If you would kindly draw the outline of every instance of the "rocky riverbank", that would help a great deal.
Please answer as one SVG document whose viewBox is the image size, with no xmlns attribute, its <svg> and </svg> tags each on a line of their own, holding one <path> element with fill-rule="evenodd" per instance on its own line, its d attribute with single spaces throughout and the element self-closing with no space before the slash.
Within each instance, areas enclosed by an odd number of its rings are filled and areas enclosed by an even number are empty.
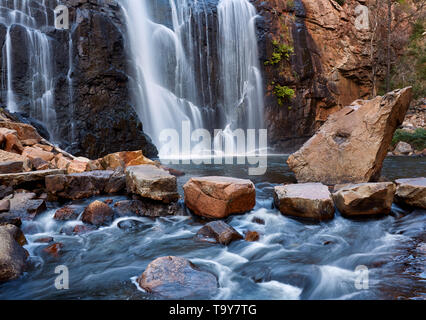
<svg viewBox="0 0 426 320">
<path fill-rule="evenodd" d="M 122 230 L 136 230 L 145 224 L 139 219 L 195 215 L 204 222 L 193 237 L 194 242 L 225 246 L 240 242 L 260 242 L 266 235 L 251 227 L 237 230 L 227 223 L 230 217 L 250 214 L 257 205 L 257 192 L 264 192 L 252 181 L 235 177 L 210 176 L 190 177 L 183 187 L 183 200 L 176 180 L 185 173 L 164 167 L 158 162 L 146 158 L 141 151 L 124 151 L 93 160 L 73 156 L 53 145 L 39 135 L 33 126 L 16 122 L 4 116 L 0 124 L 1 160 L 0 189 L 0 243 L 4 248 L 0 256 L 0 281 L 4 282 L 19 278 L 29 265 L 27 261 L 32 255 L 23 248 L 27 242 L 23 233 L 34 234 L 26 222 L 36 221 L 53 207 L 57 208 L 52 215 L 53 222 L 63 224 L 59 231 L 59 236 L 41 236 L 31 241 L 42 246 L 41 255 L 60 260 L 64 251 L 71 249 L 60 240 L 61 236 L 79 237 L 98 232 L 115 224 Z M 360 172 L 348 165 L 342 177 L 337 169 L 325 180 L 314 183 L 301 179 L 300 183 L 287 183 L 273 186 L 272 197 L 268 198 L 276 211 L 287 217 L 316 223 L 334 220 L 336 216 L 368 222 L 372 219 L 382 219 L 392 214 L 394 205 L 409 211 L 426 209 L 426 178 L 422 177 L 384 182 L 368 182 L 373 177 L 378 177 L 384 158 L 381 152 L 375 161 L 364 162 L 365 171 L 371 173 L 360 178 L 350 172 Z M 220 290 L 220 283 L 214 273 L 201 269 L 188 259 L 172 256 L 157 257 L 134 282 L 142 289 L 156 296 L 170 298 L 207 297 L 214 295 Z M 345 111 L 343 117 L 350 115 L 365 124 L 364 118 L 375 124 L 374 137 L 382 137 L 375 150 L 385 150 L 394 131 L 389 129 L 390 121 L 395 129 L 404 116 L 409 99 L 410 89 L 403 89 L 371 101 L 353 104 L 349 111 Z M 350 122 L 354 130 L 346 134 L 339 129 L 320 132 L 326 138 L 331 138 L 342 158 L 346 151 L 356 155 L 355 146 L 365 153 L 367 149 L 359 142 L 350 148 L 345 147 L 346 140 L 356 138 L 356 128 L 361 125 L 351 118 Z M 263 219 L 257 218 L 252 221 L 260 226 L 266 223 Z M 346 163 L 333 164 L 329 157 L 328 163 L 335 168 Z M 377 119 L 389 124 L 380 128 Z M 324 128 L 333 128 L 334 118 Z M 309 148 L 309 140 L 301 152 Z M 365 136 L 362 143 L 371 143 Z M 316 152 L 316 157 L 319 162 L 321 153 Z M 363 130 L 364 137 L 370 130 Z M 351 181 L 346 177 L 356 177 Z M 337 121 L 340 125 L 346 121 Z"/>
</svg>

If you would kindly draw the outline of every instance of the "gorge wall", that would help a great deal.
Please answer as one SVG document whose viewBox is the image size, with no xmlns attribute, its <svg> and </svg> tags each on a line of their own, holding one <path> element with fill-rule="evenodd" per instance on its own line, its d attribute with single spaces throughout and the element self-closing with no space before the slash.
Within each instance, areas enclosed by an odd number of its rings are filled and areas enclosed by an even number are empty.
<svg viewBox="0 0 426 320">
<path fill-rule="evenodd" d="M 370 95 L 369 64 L 369 32 L 355 29 L 355 7 L 365 1 L 346 0 L 342 7 L 335 0 L 249 0 L 258 10 L 257 31 L 261 66 L 265 84 L 265 125 L 268 129 L 270 145 L 278 151 L 290 151 L 298 147 L 311 136 L 331 114 L 358 98 L 366 98 Z M 132 73 L 129 60 L 129 44 L 126 35 L 125 18 L 117 0 L 49 0 L 44 7 L 37 0 L 26 0 L 41 32 L 48 39 L 51 60 L 52 112 L 48 123 L 55 123 L 49 129 L 59 144 L 69 152 L 91 158 L 96 158 L 115 151 L 142 149 L 147 156 L 152 157 L 157 154 L 157 150 L 143 130 L 144 119 L 139 120 L 132 97 Z M 1 72 L 2 85 L 1 106 L 7 106 L 9 100 L 5 85 L 7 81 L 6 44 L 9 39 L 12 44 L 12 85 L 19 110 L 41 121 L 46 120 L 27 102 L 35 96 L 31 77 L 33 73 L 31 57 L 35 54 L 26 28 L 18 24 L 8 26 L 0 23 L 0 38 L 2 67 Z M 207 34 L 193 34 L 199 39 L 201 56 L 210 54 L 209 70 L 201 70 L 212 77 L 199 78 L 203 93 L 202 103 L 207 104 L 209 108 L 217 108 L 215 101 L 222 98 L 214 93 L 219 85 L 217 81 L 217 57 L 214 53 L 218 44 L 217 0 L 205 0 L 205 11 L 191 22 L 204 24 Z M 59 3 L 65 4 L 70 10 L 71 30 L 58 30 L 54 28 L 52 9 Z M 281 97 L 278 88 L 288 88 L 294 90 L 294 97 Z M 157 0 L 160 11 L 168 5 L 168 1 Z M 274 61 L 274 54 L 280 51 L 283 58 Z M 164 18 L 169 17 L 165 9 Z"/>
<path fill-rule="evenodd" d="M 324 122 L 328 116 L 356 99 L 369 97 L 371 84 L 369 77 L 371 66 L 369 54 L 369 30 L 358 30 L 355 26 L 356 15 L 355 8 L 366 1 L 345 0 L 343 7 L 333 0 L 298 0 L 292 1 L 280 0 L 256 1 L 254 2 L 262 18 L 259 22 L 259 36 L 261 43 L 263 61 L 271 61 L 273 54 L 279 50 L 279 46 L 285 45 L 283 49 L 290 48 L 294 51 L 287 59 L 283 56 L 281 60 L 272 65 L 266 62 L 264 69 L 266 92 L 265 115 L 271 147 L 279 151 L 293 151 L 308 139 Z M 277 85 L 294 90 L 294 97 L 282 98 L 280 104 L 274 90 Z"/>
<path fill-rule="evenodd" d="M 119 5 L 115 1 L 105 0 L 69 0 L 63 1 L 49 0 L 44 7 L 41 1 L 27 1 L 16 7 L 10 0 L 2 9 L 2 16 L 7 16 L 14 11 L 18 14 L 29 15 L 34 25 L 22 25 L 18 22 L 10 26 L 12 86 L 17 102 L 17 110 L 41 121 L 47 126 L 50 132 L 50 138 L 71 153 L 94 159 L 106 154 L 122 150 L 134 150 L 143 149 L 146 155 L 154 157 L 158 152 L 143 131 L 142 124 L 133 108 L 129 92 L 129 80 L 125 40 L 125 32 Z M 46 95 L 45 89 L 33 88 L 39 83 L 34 80 L 34 64 L 33 57 L 40 54 L 49 56 L 38 72 L 51 81 L 52 110 L 48 121 L 42 116 L 43 110 L 38 110 L 29 102 L 36 95 Z M 64 4 L 69 8 L 70 20 L 70 30 L 55 30 L 53 9 L 60 3 Z M 31 30 L 36 30 L 37 34 L 47 41 L 41 52 L 34 52 L 34 37 Z M 0 23 L 0 43 L 3 47 L 1 61 L 5 61 L 5 43 L 7 39 L 7 27 Z M 8 76 L 7 63 L 3 63 L 1 73 L 3 80 Z M 2 106 L 6 106 L 8 102 L 3 84 Z M 50 70 L 48 75 L 45 70 Z"/>
</svg>

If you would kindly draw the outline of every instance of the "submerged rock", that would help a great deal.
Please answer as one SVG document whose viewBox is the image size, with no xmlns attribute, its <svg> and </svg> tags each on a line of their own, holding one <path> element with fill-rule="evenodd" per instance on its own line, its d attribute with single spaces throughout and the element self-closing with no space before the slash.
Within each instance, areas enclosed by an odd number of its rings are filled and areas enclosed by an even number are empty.
<svg viewBox="0 0 426 320">
<path fill-rule="evenodd" d="M 303 218 L 306 218 L 320 221 L 332 219 L 334 216 L 334 205 L 328 187 L 320 183 L 305 183 L 303 184 L 292 184 L 281 186 L 276 186 L 274 190 L 274 201 L 276 206 L 282 214 Z"/>
<path fill-rule="evenodd" d="M 15 226 L 11 225 L 6 225 L 4 226 L 0 226 L 0 282 L 12 280 L 18 278 L 22 273 L 24 269 L 27 257 L 27 253 L 25 249 L 17 242 L 20 240 L 22 232 Z"/>
<path fill-rule="evenodd" d="M 128 192 L 140 195 L 142 197 L 164 202 L 164 203 L 168 203 L 176 201 L 179 199 L 179 195 L 177 191 L 177 182 L 176 177 L 170 174 L 166 171 L 153 165 L 141 165 L 139 166 L 130 166 L 126 168 L 126 183 Z"/>
<path fill-rule="evenodd" d="M 419 177 L 421 178 L 402 179 L 396 180 L 397 187 L 395 197 L 395 201 L 400 204 L 404 204 L 409 206 L 421 208 L 426 209 L 426 177 Z"/>
<path fill-rule="evenodd" d="M 74 206 L 66 206 L 59 209 L 55 212 L 54 218 L 55 220 L 64 221 L 71 220 L 75 220 L 77 219 L 79 215 L 78 208 Z"/>
<path fill-rule="evenodd" d="M 412 89 L 410 87 L 400 90 L 396 90 L 381 97 L 379 96 L 372 100 L 366 101 L 357 100 L 351 105 L 331 115 L 318 132 L 304 144 L 300 150 L 290 156 L 287 162 L 290 168 L 295 172 L 298 182 L 321 182 L 326 184 L 357 183 L 375 181 L 379 179 L 384 159 L 396 128 L 402 123 L 412 98 Z"/>
<path fill-rule="evenodd" d="M 229 245 L 232 241 L 237 240 L 243 239 L 243 236 L 239 233 L 232 227 L 222 221 L 214 221 L 209 223 L 208 223 L 199 230 L 196 235 L 197 240 L 210 242 L 223 244 L 224 245 Z"/>
<path fill-rule="evenodd" d="M 358 216 L 373 215 L 388 214 L 391 212 L 391 208 L 396 188 L 394 183 L 390 182 L 384 182 L 382 183 L 365 183 L 346 186 L 333 193 L 332 197 L 337 208 L 344 216 Z"/>
<path fill-rule="evenodd" d="M 106 225 L 112 222 L 114 215 L 113 211 L 108 205 L 103 202 L 97 200 L 88 205 L 83 213 L 82 218 L 83 222 L 97 226 Z"/>
<path fill-rule="evenodd" d="M 173 215 L 184 215 L 184 210 L 178 202 L 174 202 L 167 204 L 162 202 L 145 199 L 143 200 L 125 200 L 119 201 L 114 204 L 114 209 L 119 216 L 132 216 L 130 215 L 153 217 L 159 217 Z"/>
<path fill-rule="evenodd" d="M 159 295 L 166 298 L 175 299 L 181 299 L 193 297 L 197 297 L 198 300 L 200 297 L 207 298 L 211 297 L 216 293 L 218 286 L 217 280 L 215 276 L 208 272 L 200 270 L 186 258 L 169 256 L 159 258 L 150 263 L 142 275 L 137 280 L 138 284 L 145 290 L 151 293 Z"/>
<path fill-rule="evenodd" d="M 260 238 L 260 236 L 258 232 L 256 231 L 247 231 L 245 235 L 245 241 L 252 242 L 258 241 Z"/>
<path fill-rule="evenodd" d="M 11 219 L 13 217 L 20 218 L 24 220 L 31 220 L 35 218 L 39 214 L 43 212 L 47 209 L 46 202 L 41 199 L 36 199 L 36 194 L 29 192 L 16 192 L 10 200 L 10 207 L 8 215 Z"/>
<path fill-rule="evenodd" d="M 91 231 L 94 231 L 95 229 L 96 228 L 85 225 L 76 225 L 73 230 L 73 234 L 83 234 L 87 233 Z"/>
<path fill-rule="evenodd" d="M 208 177 L 192 178 L 184 185 L 185 201 L 186 206 L 196 214 L 204 217 L 221 219 L 233 214 L 243 213 L 251 210 L 255 206 L 256 200 L 256 192 L 254 184 L 249 180 L 226 177 L 214 176 Z"/>
<path fill-rule="evenodd" d="M 39 238 L 34 241 L 36 243 L 50 243 L 54 241 L 54 238 L 52 237 L 42 237 L 44 238 Z"/>
<path fill-rule="evenodd" d="M 47 254 L 48 254 L 53 257 L 58 258 L 62 252 L 64 245 L 61 243 L 55 243 L 43 249 L 43 252 Z"/>
</svg>

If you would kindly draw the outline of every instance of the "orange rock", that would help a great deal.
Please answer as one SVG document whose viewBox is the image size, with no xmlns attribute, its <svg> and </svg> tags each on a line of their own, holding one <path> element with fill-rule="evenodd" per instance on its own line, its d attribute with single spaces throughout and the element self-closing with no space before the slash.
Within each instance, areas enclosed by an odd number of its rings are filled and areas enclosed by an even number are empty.
<svg viewBox="0 0 426 320">
<path fill-rule="evenodd" d="M 21 143 L 25 146 L 32 146 L 38 143 L 38 140 L 36 139 L 28 139 L 24 140 L 21 140 Z"/>
<path fill-rule="evenodd" d="M 247 233 L 245 235 L 245 240 L 249 242 L 251 242 L 258 241 L 260 237 L 259 233 L 255 231 L 247 231 Z"/>
<path fill-rule="evenodd" d="M 97 226 L 101 225 L 105 225 L 111 222 L 113 218 L 114 214 L 113 210 L 109 206 L 103 202 L 96 200 L 89 205 L 84 211 L 82 217 L 82 221 L 89 224 Z"/>
<path fill-rule="evenodd" d="M 62 243 L 55 243 L 43 249 L 43 253 L 44 252 L 51 255 L 52 256 L 58 258 L 64 246 Z"/>
<path fill-rule="evenodd" d="M 55 166 L 59 169 L 63 169 L 67 170 L 69 165 L 72 161 L 61 154 L 57 154 L 59 155 L 56 155 L 54 161 L 55 159 Z"/>
<path fill-rule="evenodd" d="M 110 154 L 102 158 L 100 161 L 101 164 L 104 169 L 115 169 L 118 167 L 123 167 L 140 165 L 147 164 L 154 164 L 154 162 L 143 155 L 142 151 L 126 151 Z"/>
<path fill-rule="evenodd" d="M 255 199 L 256 193 L 254 184 L 250 180 L 238 179 L 226 177 L 201 177 L 199 178 L 192 178 L 184 185 L 185 201 L 186 206 L 194 212 L 195 214 L 211 218 L 224 218 L 232 214 L 243 213 L 251 210 L 255 205 Z"/>
<path fill-rule="evenodd" d="M 48 145 L 40 144 L 35 144 L 34 147 L 41 149 L 48 152 L 52 152 L 53 151 L 53 147 Z"/>
<path fill-rule="evenodd" d="M 77 160 L 72 160 L 67 167 L 67 171 L 69 174 L 72 173 L 81 173 L 86 171 L 88 166 L 88 162 L 85 162 Z"/>
<path fill-rule="evenodd" d="M 380 176 L 381 169 L 396 128 L 402 123 L 412 98 L 412 87 L 393 91 L 381 97 L 380 96 L 368 101 L 358 100 L 331 116 L 316 134 L 304 144 L 302 148 L 288 158 L 287 162 L 289 166 L 295 173 L 298 182 L 321 182 L 325 184 L 358 183 L 364 182 L 377 181 Z"/>
<path fill-rule="evenodd" d="M 22 153 L 22 155 L 30 159 L 39 158 L 40 158 L 46 161 L 51 161 L 54 157 L 55 156 L 53 153 L 42 150 L 37 148 L 31 147 L 25 147 Z"/>
<path fill-rule="evenodd" d="M 14 122 L 6 121 L 0 121 L 0 127 L 5 128 L 11 129 L 16 131 L 18 137 L 20 141 L 32 139 L 37 141 L 37 143 L 41 141 L 42 137 L 38 134 L 37 130 L 32 126 L 28 124 Z"/>
</svg>

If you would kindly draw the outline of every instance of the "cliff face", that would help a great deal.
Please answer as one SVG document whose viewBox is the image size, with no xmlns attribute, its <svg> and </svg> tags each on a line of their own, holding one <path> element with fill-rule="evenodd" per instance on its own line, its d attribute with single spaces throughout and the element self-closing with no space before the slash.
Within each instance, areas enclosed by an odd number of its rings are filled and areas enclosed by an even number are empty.
<svg viewBox="0 0 426 320">
<path fill-rule="evenodd" d="M 250 0 L 256 7 L 260 16 L 257 29 L 266 90 L 265 117 L 271 146 L 280 151 L 290 151 L 301 146 L 324 122 L 328 116 L 359 98 L 368 98 L 370 91 L 370 80 L 369 31 L 359 30 L 355 27 L 356 14 L 355 8 L 366 1 L 346 0 L 343 6 L 332 0 Z M 64 0 L 70 11 L 71 30 L 56 30 L 53 26 L 53 9 L 57 4 L 56 0 L 49 0 L 49 6 L 37 7 L 42 2 L 32 1 L 32 11 L 41 22 L 47 17 L 49 21 L 41 30 L 50 40 L 52 63 L 53 100 L 57 138 L 62 147 L 75 154 L 95 158 L 117 151 L 142 149 L 147 156 L 156 156 L 156 149 L 144 133 L 142 125 L 144 119 L 139 120 L 133 107 L 130 82 L 131 74 L 124 21 L 118 2 L 114 0 Z M 29 101 L 34 100 L 33 72 L 31 56 L 36 56 L 29 47 L 28 32 L 18 23 L 10 27 L 13 78 L 11 81 L 20 110 L 28 112 L 31 117 L 37 117 L 37 112 L 29 112 Z M 203 89 L 218 92 L 217 57 L 212 52 L 217 52 L 217 0 L 206 0 L 201 16 L 206 17 L 196 22 L 208 30 L 208 36 L 194 34 L 200 46 L 197 50 L 211 56 L 210 70 L 202 70 L 201 74 L 211 74 L 211 77 L 199 78 Z M 0 57 L 2 62 L 4 57 L 7 28 L 0 23 Z M 203 105 L 217 106 L 217 97 L 213 93 L 211 101 L 201 101 Z M 1 70 L 2 79 L 6 79 L 7 70 L 3 62 Z M 6 93 L 3 88 L 1 105 L 6 105 Z M 159 1 L 158 6 L 166 6 L 166 2 Z M 221 119 L 213 119 L 211 123 L 218 123 Z M 165 13 L 164 20 L 171 20 Z"/>
<path fill-rule="evenodd" d="M 51 133 L 50 139 L 58 143 L 69 152 L 94 159 L 120 150 L 143 150 L 146 156 L 156 156 L 157 151 L 143 131 L 142 124 L 133 108 L 130 94 L 125 32 L 125 28 L 119 5 L 113 0 L 71 0 L 61 1 L 69 8 L 70 20 L 70 30 L 55 30 L 53 10 L 59 2 L 55 0 L 44 1 L 33 1 L 23 10 L 36 21 L 35 25 L 26 26 L 17 23 L 10 25 L 11 61 L 12 73 L 8 73 L 7 65 L 1 55 L 5 53 L 7 28 L 0 19 L 0 57 L 2 62 L 1 76 L 3 88 L 0 104 L 5 107 L 9 102 L 5 90 L 7 77 L 11 74 L 11 82 L 17 109 L 32 118 L 36 118 L 44 123 Z M 46 79 L 51 88 L 38 88 L 45 83 L 39 80 L 40 75 Z M 49 115 L 44 109 L 47 105 L 51 108 Z M 13 3 L 9 3 L 10 10 L 14 10 Z M 8 10 L 1 16 L 6 18 Z M 33 101 L 46 101 L 39 104 Z"/>
<path fill-rule="evenodd" d="M 339 110 L 344 106 L 359 98 L 367 98 L 370 93 L 370 85 L 369 72 L 371 68 L 369 52 L 369 30 L 357 30 L 355 23 L 357 16 L 355 8 L 366 1 L 346 0 L 342 7 L 335 0 L 297 0 L 293 1 L 279 0 L 259 1 L 254 2 L 262 18 L 259 24 L 259 35 L 262 51 L 262 58 L 265 63 L 264 72 L 267 92 L 266 101 L 266 118 L 271 146 L 280 151 L 290 151 L 297 148 L 305 141 L 322 125 L 329 115 Z M 276 91 L 276 86 L 287 87 L 294 90 L 294 96 L 280 97 Z M 274 53 L 283 52 L 282 48 L 293 51 L 287 59 L 283 54 L 281 59 L 273 61 Z"/>
<path fill-rule="evenodd" d="M 133 108 L 129 90 L 129 81 L 125 39 L 125 28 L 119 5 L 114 1 L 102 1 L 70 0 L 65 3 L 70 8 L 70 19 L 73 23 L 70 31 L 54 30 L 55 37 L 59 38 L 58 45 L 55 49 L 55 53 L 69 62 L 62 71 L 62 76 L 56 88 L 57 117 L 61 125 L 61 136 L 72 146 L 70 150 L 77 154 L 81 154 L 90 158 L 96 158 L 106 154 L 123 150 L 135 150 L 142 149 L 147 156 L 155 156 L 157 151 L 143 131 L 142 124 Z M 66 77 L 71 76 L 71 83 Z"/>
</svg>

